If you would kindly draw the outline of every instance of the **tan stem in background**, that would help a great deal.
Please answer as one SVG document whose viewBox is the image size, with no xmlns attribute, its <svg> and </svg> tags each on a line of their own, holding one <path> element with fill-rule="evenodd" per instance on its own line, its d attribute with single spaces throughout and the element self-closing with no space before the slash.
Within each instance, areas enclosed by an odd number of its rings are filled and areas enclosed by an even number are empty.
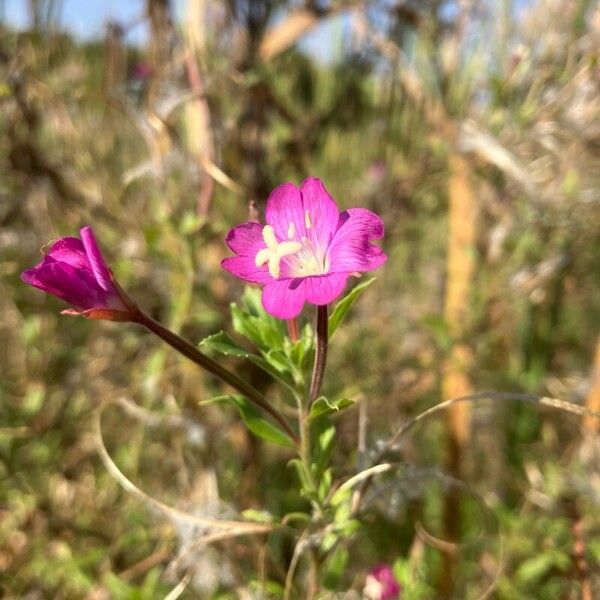
<svg viewBox="0 0 600 600">
<path fill-rule="evenodd" d="M 214 190 L 214 183 L 212 175 L 205 169 L 204 164 L 213 164 L 215 160 L 215 149 L 210 110 L 206 96 L 204 83 L 200 68 L 197 61 L 203 59 L 206 48 L 207 12 L 208 9 L 206 0 L 188 0 L 186 7 L 186 14 L 183 30 L 187 48 L 185 59 L 185 66 L 188 84 L 194 95 L 193 101 L 186 103 L 184 113 L 184 128 L 186 145 L 191 154 L 196 158 L 202 177 L 198 192 L 197 211 L 199 215 L 206 216 L 209 211 Z"/>
<path fill-rule="evenodd" d="M 592 369 L 590 389 L 586 399 L 586 407 L 589 411 L 596 412 L 600 412 L 600 335 L 596 345 L 594 364 Z M 596 433 L 600 431 L 600 420 L 590 415 L 584 417 L 583 426 L 584 432 L 592 433 Z"/>
<path fill-rule="evenodd" d="M 461 340 L 464 334 L 464 322 L 469 310 L 469 300 L 475 265 L 475 249 L 477 230 L 477 206 L 469 164 L 466 158 L 456 153 L 451 153 L 449 160 L 450 173 L 449 190 L 449 217 L 447 259 L 447 284 L 444 313 L 453 340 Z M 444 400 L 472 393 L 472 387 L 467 374 L 472 357 L 471 352 L 466 344 L 459 342 L 453 345 L 444 371 L 442 386 Z M 450 427 L 452 435 L 461 447 L 470 439 L 470 405 L 455 405 L 450 411 Z"/>
<path fill-rule="evenodd" d="M 166 67 L 169 63 L 170 57 L 170 37 L 172 33 L 172 28 L 171 7 L 168 0 L 146 0 L 146 11 L 150 26 L 149 53 L 152 67 L 153 75 L 150 81 L 148 94 L 149 106 L 153 107 L 157 99 L 161 82 L 163 78 Z"/>
<path fill-rule="evenodd" d="M 123 41 L 123 30 L 117 23 L 109 22 L 106 27 L 106 31 L 104 43 L 104 57 L 103 90 L 105 95 L 109 96 L 125 82 L 126 72 L 126 53 Z"/>
<path fill-rule="evenodd" d="M 473 361 L 473 355 L 471 350 L 467 345 L 457 344 L 452 347 L 449 360 L 446 364 L 443 375 L 442 388 L 443 401 L 455 397 L 470 395 L 474 392 L 467 373 Z M 460 447 L 464 447 L 468 442 L 471 436 L 471 406 L 467 404 L 457 404 L 449 410 L 448 422 L 452 437 Z"/>
<path fill-rule="evenodd" d="M 442 384 L 443 401 L 459 396 L 470 395 L 473 390 L 468 374 L 472 358 L 472 351 L 462 340 L 465 334 L 464 325 L 469 309 L 469 301 L 475 266 L 475 249 L 477 230 L 477 205 L 469 163 L 465 157 L 453 151 L 449 158 L 449 217 L 447 251 L 447 284 L 444 313 L 453 342 L 443 373 Z M 471 406 L 467 403 L 457 403 L 450 407 L 448 414 L 449 443 L 447 455 L 447 469 L 450 475 L 458 479 L 462 477 L 464 448 L 471 436 Z M 444 524 L 446 541 L 456 544 L 460 535 L 460 491 L 452 488 L 446 495 L 444 507 Z M 440 596 L 446 598 L 452 595 L 455 585 L 457 556 L 446 551 L 443 555 L 443 568 L 439 584 Z"/>
<path fill-rule="evenodd" d="M 299 9 L 291 14 L 281 22 L 271 27 L 266 33 L 261 42 L 259 49 L 260 58 L 264 61 L 268 61 L 275 57 L 294 45 L 307 33 L 318 24 L 320 18 L 314 11 L 303 9 Z"/>
</svg>

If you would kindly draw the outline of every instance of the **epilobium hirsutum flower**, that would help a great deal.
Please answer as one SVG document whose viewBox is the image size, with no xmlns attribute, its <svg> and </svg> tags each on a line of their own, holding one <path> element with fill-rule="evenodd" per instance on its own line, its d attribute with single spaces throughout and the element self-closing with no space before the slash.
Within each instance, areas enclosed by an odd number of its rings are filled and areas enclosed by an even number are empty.
<svg viewBox="0 0 600 600">
<path fill-rule="evenodd" d="M 316 305 L 327 305 L 342 293 L 350 274 L 369 271 L 381 266 L 387 259 L 385 253 L 370 241 L 384 237 L 384 224 L 380 217 L 367 209 L 355 208 L 340 212 L 336 204 L 318 178 L 307 178 L 299 188 L 290 183 L 284 183 L 272 192 L 267 201 L 265 227 L 254 221 L 235 226 L 228 234 L 226 242 L 236 256 L 223 259 L 222 266 L 240 279 L 264 286 L 262 301 L 265 308 L 270 314 L 282 319 L 290 319 L 298 316 L 306 302 Z"/>
<path fill-rule="evenodd" d="M 387 564 L 380 564 L 371 569 L 368 573 L 363 591 L 364 597 L 369 600 L 396 600 L 399 596 L 401 588 L 394 575 L 392 568 Z"/>
<path fill-rule="evenodd" d="M 116 282 L 102 255 L 91 227 L 87 226 L 80 230 L 81 239 L 73 237 L 64 237 L 55 242 L 38 265 L 22 273 L 21 278 L 26 283 L 58 297 L 70 304 L 73 308 L 61 311 L 65 314 L 80 314 L 91 319 L 102 319 L 122 321 L 129 320 L 133 313 L 135 306 L 130 299 L 126 297 Z"/>
</svg>

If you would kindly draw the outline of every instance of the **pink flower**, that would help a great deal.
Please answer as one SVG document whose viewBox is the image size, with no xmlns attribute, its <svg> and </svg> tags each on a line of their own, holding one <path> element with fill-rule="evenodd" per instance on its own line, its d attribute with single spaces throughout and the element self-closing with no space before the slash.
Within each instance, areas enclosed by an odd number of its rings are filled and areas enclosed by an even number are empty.
<svg viewBox="0 0 600 600">
<path fill-rule="evenodd" d="M 363 593 L 365 598 L 369 600 L 396 600 L 399 596 L 401 590 L 400 586 L 395 577 L 392 568 L 387 564 L 379 564 L 370 570 L 367 576 Z"/>
<path fill-rule="evenodd" d="M 120 289 L 102 255 L 91 227 L 87 226 L 80 231 L 81 239 L 72 237 L 64 237 L 55 242 L 39 264 L 33 268 L 23 272 L 21 277 L 24 282 L 62 299 L 75 308 L 63 310 L 63 314 L 80 314 L 91 319 L 128 320 L 132 313 L 133 306 Z"/>
<path fill-rule="evenodd" d="M 226 239 L 227 244 L 236 255 L 222 260 L 222 267 L 244 281 L 264 286 L 262 301 L 267 312 L 281 319 L 290 319 L 298 316 L 306 302 L 316 305 L 328 305 L 343 292 L 349 275 L 373 270 L 386 262 L 388 256 L 370 241 L 384 236 L 384 224 L 380 217 L 367 209 L 355 208 L 340 212 L 336 204 L 319 179 L 310 177 L 299 188 L 290 183 L 283 183 L 271 193 L 267 202 L 265 227 L 256 222 L 249 222 L 233 227 Z"/>
<path fill-rule="evenodd" d="M 144 81 L 150 79 L 154 74 L 153 68 L 149 63 L 143 62 L 139 62 L 134 65 L 132 72 L 132 78 L 139 81 Z"/>
</svg>

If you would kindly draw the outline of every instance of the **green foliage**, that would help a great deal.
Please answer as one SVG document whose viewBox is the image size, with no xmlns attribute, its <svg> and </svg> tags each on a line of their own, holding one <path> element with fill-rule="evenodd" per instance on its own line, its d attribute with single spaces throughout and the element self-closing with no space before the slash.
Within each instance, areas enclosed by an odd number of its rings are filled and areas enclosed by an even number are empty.
<svg viewBox="0 0 600 600">
<path fill-rule="evenodd" d="M 339 326 L 354 303 L 365 290 L 377 279 L 373 277 L 356 285 L 345 297 L 336 304 L 329 318 L 329 337 L 331 338 Z"/>
<path fill-rule="evenodd" d="M 232 322 L 234 330 L 245 337 L 257 347 L 261 356 L 243 350 L 222 333 L 211 336 L 201 343 L 226 355 L 246 358 L 286 385 L 294 394 L 296 390 L 304 390 L 307 375 L 313 356 L 313 336 L 311 327 L 307 324 L 303 330 L 299 340 L 294 343 L 286 335 L 285 326 L 283 322 L 266 313 L 260 301 L 260 290 L 248 287 L 243 294 L 241 307 L 234 303 L 231 306 Z"/>
<path fill-rule="evenodd" d="M 346 398 L 341 398 L 331 401 L 322 395 L 312 403 L 309 415 L 309 419 L 313 420 L 319 417 L 338 413 L 351 406 L 354 405 L 354 401 Z"/>
<path fill-rule="evenodd" d="M 265 358 L 249 351 L 236 344 L 225 332 L 220 332 L 203 339 L 200 346 L 220 353 L 224 355 L 248 360 L 285 385 L 289 387 L 293 386 L 293 382 L 289 374 L 289 369 L 286 363 L 275 358 L 273 353 L 267 352 Z"/>
<path fill-rule="evenodd" d="M 372 3 L 356 34 L 330 43 L 328 62 L 313 58 L 297 45 L 267 61 L 259 58 L 266 31 L 293 15 L 292 4 L 277 0 L 248 12 L 240 1 L 222 14 L 218 34 L 202 31 L 203 50 L 196 55 L 203 91 L 191 93 L 182 57 L 194 54 L 175 33 L 144 47 L 126 46 L 129 36 L 86 43 L 61 33 L 58 19 L 47 29 L 18 32 L 3 24 L 0 47 L 5 72 L 0 79 L 0 366 L 0 589 L 6 598 L 164 598 L 174 586 L 165 575 L 170 560 L 182 555 L 209 573 L 211 551 L 218 572 L 235 560 L 232 576 L 201 592 L 192 581 L 180 598 L 233 598 L 246 593 L 281 599 L 294 544 L 305 532 L 312 545 L 300 555 L 291 598 L 303 596 L 312 551 L 317 550 L 323 590 L 359 595 L 367 571 L 378 562 L 392 563 L 405 600 L 439 597 L 443 553 L 414 533 L 417 523 L 444 540 L 444 487 L 423 475 L 404 482 L 392 472 L 374 479 L 359 518 L 350 511 L 355 490 L 339 486 L 366 467 L 391 430 L 441 400 L 440 376 L 453 343 L 463 342 L 473 354 L 466 374 L 473 389 L 521 390 L 585 402 L 600 319 L 598 219 L 598 151 L 594 2 L 549 0 L 521 3 L 490 2 L 466 14 L 456 2 Z M 485 529 L 478 500 L 460 500 L 465 539 L 458 556 L 455 597 L 480 598 L 499 570 L 494 598 L 563 598 L 580 592 L 572 558 L 575 525 L 580 528 L 594 594 L 598 587 L 598 482 L 592 442 L 583 442 L 578 419 L 528 406 L 490 403 L 473 410 L 474 437 L 463 455 L 465 484 L 481 492 L 501 530 Z M 313 307 L 299 318 L 300 340 L 291 342 L 284 323 L 264 313 L 256 287 L 243 291 L 218 266 L 227 251 L 222 239 L 233 224 L 246 220 L 249 198 L 262 210 L 269 191 L 284 180 L 319 175 L 342 207 L 365 206 L 383 215 L 388 261 L 377 282 L 362 280 L 331 309 L 328 367 L 321 396 L 308 409 L 307 396 L 314 356 Z M 270 419 L 239 396 L 222 396 L 199 407 L 200 399 L 222 393 L 214 382 L 134 325 L 99 323 L 59 316 L 62 304 L 22 285 L 18 273 L 38 261 L 42 244 L 92 223 L 118 279 L 148 312 L 250 381 L 292 424 L 302 407 L 310 430 L 303 458 L 292 459 L 289 439 Z M 459 150 L 469 164 L 480 211 L 476 243 L 477 269 L 465 307 L 463 336 L 455 341 L 443 316 L 450 186 L 448 155 Z M 106 447 L 133 484 L 160 501 L 196 515 L 240 515 L 249 521 L 283 527 L 270 534 L 227 539 L 197 554 L 198 530 L 162 517 L 120 489 L 98 460 L 91 425 L 94 411 L 110 401 L 102 422 Z M 445 418 L 440 415 L 415 428 L 383 460 L 419 470 L 448 465 Z M 138 61 L 159 67 L 143 82 L 129 76 Z M 143 569 L 144 560 L 165 552 L 170 557 Z M 31 2 L 51 13 L 62 3 Z M 198 207 L 209 188 L 209 210 Z"/>
<path fill-rule="evenodd" d="M 220 404 L 233 406 L 237 408 L 244 423 L 253 434 L 264 440 L 280 446 L 291 448 L 293 445 L 288 435 L 264 416 L 258 408 L 243 396 L 237 395 L 225 395 L 203 401 L 202 404 Z"/>
<path fill-rule="evenodd" d="M 435 590 L 427 581 L 427 564 L 423 562 L 410 561 L 410 560 L 399 558 L 393 562 L 393 572 L 402 589 L 402 598 L 406 600 L 426 600 L 435 595 Z"/>
</svg>

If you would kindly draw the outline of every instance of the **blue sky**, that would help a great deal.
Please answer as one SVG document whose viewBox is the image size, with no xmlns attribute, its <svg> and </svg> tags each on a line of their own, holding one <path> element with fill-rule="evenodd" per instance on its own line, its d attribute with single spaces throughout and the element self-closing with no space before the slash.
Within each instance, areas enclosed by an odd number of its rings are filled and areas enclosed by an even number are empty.
<svg viewBox="0 0 600 600">
<path fill-rule="evenodd" d="M 133 21 L 142 14 L 145 4 L 144 0 L 63 0 L 60 22 L 62 27 L 80 38 L 90 38 L 102 36 L 107 22 L 111 19 L 127 23 Z M 28 0 L 4 0 L 4 19 L 9 23 L 19 28 L 27 27 L 29 23 Z M 134 43 L 143 42 L 147 34 L 147 29 L 143 26 L 138 26 L 130 32 L 130 41 Z"/>
<path fill-rule="evenodd" d="M 103 36 L 106 24 L 111 19 L 121 23 L 128 24 L 138 21 L 140 23 L 128 31 L 127 42 L 142 45 L 147 41 L 148 29 L 146 21 L 142 19 L 146 4 L 145 0 L 63 0 L 57 4 L 62 6 L 59 25 L 77 37 L 83 39 L 98 38 Z M 342 16 L 327 20 L 303 38 L 300 44 L 302 50 L 319 61 L 329 62 L 337 56 L 343 43 L 343 32 L 348 24 Z M 2 18 L 17 28 L 25 28 L 29 25 L 28 0 L 0 0 L 0 5 L 3 9 Z M 516 0 L 513 5 L 517 15 L 521 15 L 525 8 L 533 4 L 536 0 Z M 187 0 L 171 0 L 176 19 L 183 14 Z M 484 0 L 493 3 L 500 0 Z"/>
<path fill-rule="evenodd" d="M 106 23 L 111 19 L 121 23 L 133 23 L 143 14 L 145 7 L 145 0 L 63 0 L 60 21 L 61 26 L 79 38 L 97 38 L 103 35 Z M 302 50 L 315 57 L 326 59 L 334 51 L 333 46 L 341 40 L 341 18 L 335 18 L 321 25 L 303 39 L 301 44 Z M 28 0 L 4 0 L 4 20 L 18 28 L 25 28 L 29 25 Z M 142 44 L 147 40 L 148 30 L 146 23 L 142 22 L 128 32 L 127 41 L 136 44 Z M 183 11 L 186 0 L 172 0 L 176 19 Z"/>
</svg>

